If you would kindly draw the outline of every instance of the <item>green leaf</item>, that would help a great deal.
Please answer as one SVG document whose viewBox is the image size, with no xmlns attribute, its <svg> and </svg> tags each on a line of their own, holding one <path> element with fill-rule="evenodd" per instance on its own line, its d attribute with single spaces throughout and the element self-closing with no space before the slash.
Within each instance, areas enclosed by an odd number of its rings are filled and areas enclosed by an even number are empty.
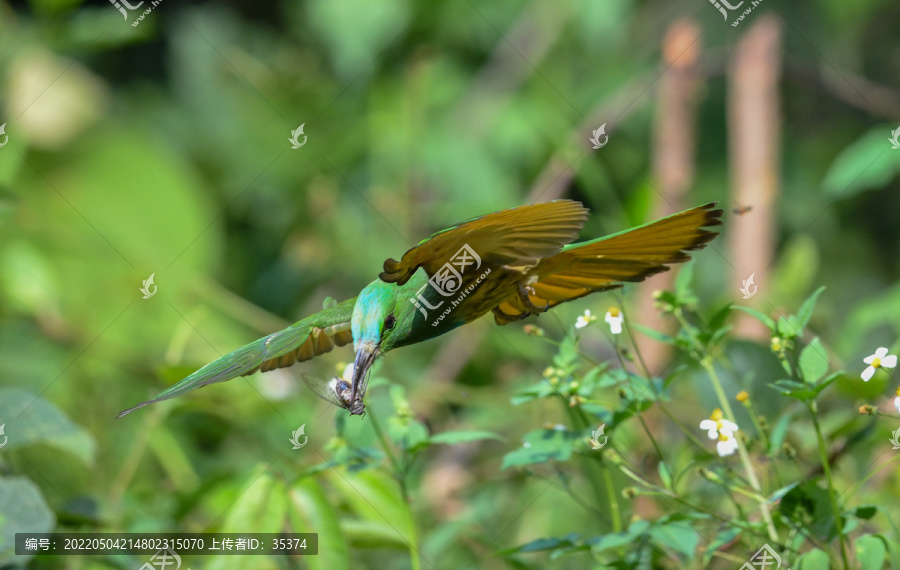
<svg viewBox="0 0 900 570">
<path fill-rule="evenodd" d="M 658 464 L 658 471 L 662 482 L 665 488 L 672 490 L 672 479 L 670 471 L 665 462 L 661 461 Z"/>
<path fill-rule="evenodd" d="M 726 327 L 725 323 L 734 307 L 733 303 L 728 303 L 716 312 L 710 319 L 706 327 L 707 331 L 710 336 L 715 336 L 716 332 Z"/>
<path fill-rule="evenodd" d="M 771 495 L 769 499 L 769 503 L 777 503 L 785 495 L 798 485 L 798 483 L 792 483 L 788 485 L 777 490 Z"/>
<path fill-rule="evenodd" d="M 773 456 L 780 450 L 785 439 L 792 417 L 790 413 L 784 413 L 779 418 L 772 430 L 769 442 L 769 446 L 768 455 Z"/>
<path fill-rule="evenodd" d="M 398 534 L 396 529 L 386 522 L 378 522 L 370 520 L 342 519 L 340 525 L 343 535 L 353 548 L 407 550 L 409 546 L 402 536 Z M 320 534 L 320 545 L 322 540 Z M 322 551 L 320 546 L 320 556 Z"/>
<path fill-rule="evenodd" d="M 703 567 L 707 567 L 718 549 L 727 544 L 732 542 L 736 537 L 740 535 L 740 529 L 736 528 L 726 528 L 718 533 L 706 548 L 703 558 Z"/>
<path fill-rule="evenodd" d="M 867 520 L 872 518 L 877 513 L 878 507 L 874 505 L 867 505 L 858 507 L 853 511 L 852 510 L 852 515 L 860 519 Z"/>
<path fill-rule="evenodd" d="M 267 466 L 260 464 L 249 478 L 247 483 L 238 488 L 238 496 L 234 503 L 229 507 L 224 522 L 217 532 L 246 532 L 275 533 L 282 532 L 286 523 L 287 502 L 284 484 L 266 471 Z M 210 558 L 208 569 L 215 570 L 275 570 L 279 568 L 276 557 L 261 557 L 250 555 L 218 555 Z"/>
<path fill-rule="evenodd" d="M 814 311 L 817 300 L 820 294 L 825 290 L 824 286 L 820 287 L 803 303 L 795 316 L 790 317 L 790 323 L 796 330 L 796 336 L 801 336 Z"/>
<path fill-rule="evenodd" d="M 694 305 L 698 300 L 692 291 L 690 286 L 693 278 L 694 263 L 691 262 L 681 266 L 675 281 L 675 292 L 678 304 L 683 305 Z"/>
<path fill-rule="evenodd" d="M 779 336 L 791 339 L 801 335 L 802 331 L 796 327 L 785 317 L 780 317 L 777 322 L 776 329 Z"/>
<path fill-rule="evenodd" d="M 602 551 L 627 545 L 634 542 L 636 536 L 630 532 L 620 532 L 616 533 L 612 533 L 593 538 L 587 541 L 591 546 L 592 551 L 598 553 Z"/>
<path fill-rule="evenodd" d="M 644 335 L 654 340 L 674 346 L 679 345 L 675 338 L 667 334 L 657 331 L 654 329 L 633 322 L 630 326 Z"/>
<path fill-rule="evenodd" d="M 337 511 L 328 501 L 320 483 L 311 477 L 300 480 L 289 488 L 287 493 L 288 517 L 291 532 L 300 533 L 313 532 L 318 533 L 318 555 L 304 557 L 304 561 L 311 570 L 350 569 L 350 555 L 348 546 L 340 526 Z"/>
<path fill-rule="evenodd" d="M 828 360 L 827 351 L 821 343 L 817 336 L 802 350 L 799 359 L 799 367 L 806 382 L 810 384 L 816 384 L 828 371 L 830 366 Z"/>
<path fill-rule="evenodd" d="M 283 482 L 273 477 L 266 469 L 264 465 L 260 464 L 249 478 L 247 483 L 240 488 L 240 494 L 228 511 L 220 532 L 280 532 L 285 520 L 286 510 L 285 492 Z"/>
<path fill-rule="evenodd" d="M 29 555 L 15 556 L 15 533 L 42 533 L 51 532 L 55 525 L 55 517 L 45 500 L 40 490 L 32 481 L 25 477 L 0 477 L 0 566 L 14 563 L 23 564 L 33 557 Z"/>
<path fill-rule="evenodd" d="M 393 526 L 393 532 L 396 538 L 403 541 L 407 546 L 410 542 L 410 525 L 408 510 L 400 494 L 396 480 L 380 470 L 370 469 L 351 475 L 342 471 L 332 470 L 326 473 L 328 479 L 344 500 L 359 517 L 378 524 L 389 524 Z"/>
<path fill-rule="evenodd" d="M 562 538 L 550 537 L 537 539 L 523 545 L 501 551 L 501 554 L 506 555 L 518 553 L 522 553 L 554 550 L 562 548 L 568 549 L 577 546 L 579 535 L 576 533 L 572 533 Z"/>
<path fill-rule="evenodd" d="M 796 559 L 795 568 L 798 570 L 830 570 L 830 559 L 827 553 L 819 549 L 813 549 L 802 555 Z"/>
<path fill-rule="evenodd" d="M 865 190 L 881 188 L 887 185 L 900 170 L 900 154 L 893 152 L 889 140 L 892 130 L 888 127 L 878 127 L 870 130 L 848 146 L 840 153 L 829 168 L 822 183 L 828 196 L 836 198 L 848 198 Z"/>
<path fill-rule="evenodd" d="M 553 358 L 553 362 L 554 366 L 563 370 L 567 374 L 571 374 L 576 367 L 579 356 L 574 328 L 570 328 L 560 343 L 557 354 Z"/>
<path fill-rule="evenodd" d="M 885 542 L 879 536 L 875 535 L 865 535 L 858 537 L 855 541 L 856 558 L 860 563 L 861 570 L 878 570 L 882 568 L 887 554 Z"/>
<path fill-rule="evenodd" d="M 837 536 L 837 527 L 834 513 L 831 509 L 830 499 L 827 491 L 819 487 L 816 481 L 807 481 L 794 487 L 782 497 L 777 509 L 780 513 L 797 524 L 808 528 L 812 533 L 825 542 L 829 542 Z"/>
<path fill-rule="evenodd" d="M 768 385 L 777 390 L 783 395 L 802 401 L 809 401 L 814 399 L 828 386 L 841 376 L 841 372 L 836 372 L 814 386 L 810 386 L 806 384 L 790 380 L 779 380 Z"/>
<path fill-rule="evenodd" d="M 559 461 L 566 461 L 571 457 L 576 441 L 584 439 L 579 433 L 566 430 L 546 429 L 541 429 L 525 434 L 523 446 L 505 455 L 502 464 L 503 469 L 511 467 L 547 462 L 552 460 Z"/>
<path fill-rule="evenodd" d="M 95 440 L 91 434 L 70 420 L 67 415 L 53 404 L 41 397 L 17 388 L 0 389 L 0 422 L 5 422 L 5 435 L 8 439 L 5 449 L 13 449 L 35 444 L 46 444 L 74 455 L 89 465 L 93 464 L 95 453 Z"/>
<path fill-rule="evenodd" d="M 764 324 L 774 333 L 776 329 L 774 320 L 763 313 L 753 308 L 739 305 L 734 305 L 733 308 L 749 314 Z"/>
<path fill-rule="evenodd" d="M 546 378 L 524 389 L 523 389 L 511 398 L 512 405 L 519 405 L 533 400 L 555 395 L 557 394 L 557 391 Z"/>
<path fill-rule="evenodd" d="M 499 436 L 491 432 L 485 431 L 470 431 L 460 430 L 458 431 L 448 431 L 437 434 L 430 438 L 430 442 L 434 444 L 451 444 L 490 439 L 503 440 Z"/>
<path fill-rule="evenodd" d="M 657 542 L 677 552 L 679 552 L 689 557 L 693 556 L 699 542 L 700 537 L 688 521 L 677 521 L 661 525 L 652 527 L 648 534 Z"/>
</svg>

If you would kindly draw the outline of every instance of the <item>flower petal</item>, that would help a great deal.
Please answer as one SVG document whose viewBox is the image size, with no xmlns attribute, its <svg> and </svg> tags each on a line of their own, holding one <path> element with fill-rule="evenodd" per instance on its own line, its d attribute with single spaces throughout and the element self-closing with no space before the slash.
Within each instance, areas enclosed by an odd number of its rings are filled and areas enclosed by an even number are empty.
<svg viewBox="0 0 900 570">
<path fill-rule="evenodd" d="M 723 433 L 730 436 L 732 432 L 739 430 L 738 426 L 734 423 L 730 421 L 726 420 L 722 420 L 722 428 L 719 430 Z"/>
<path fill-rule="evenodd" d="M 717 439 L 717 423 L 712 420 L 708 419 L 704 420 L 700 423 L 700 428 L 707 431 L 709 439 Z"/>
<path fill-rule="evenodd" d="M 622 330 L 622 323 L 624 319 L 622 315 L 614 316 L 609 312 L 607 312 L 604 319 L 609 325 L 611 330 L 612 334 L 621 334 Z"/>
<path fill-rule="evenodd" d="M 863 359 L 863 362 L 866 364 L 872 364 L 872 363 L 876 357 L 876 355 L 871 355 Z"/>
<path fill-rule="evenodd" d="M 882 359 L 888 354 L 888 349 L 885 347 L 880 347 L 876 350 L 875 355 L 876 357 Z"/>
<path fill-rule="evenodd" d="M 738 447 L 737 440 L 733 438 L 729 438 L 723 441 L 719 441 L 717 444 L 717 451 L 720 457 L 730 456 L 736 451 Z"/>
<path fill-rule="evenodd" d="M 876 369 L 874 367 L 870 366 L 869 366 L 861 373 L 861 377 L 863 380 L 867 382 L 871 379 L 874 374 Z"/>
<path fill-rule="evenodd" d="M 897 355 L 888 355 L 881 360 L 881 364 L 883 367 L 892 368 L 896 367 L 897 363 Z"/>
<path fill-rule="evenodd" d="M 900 412 L 900 396 L 899 396 L 894 399 L 894 404 L 898 411 L 899 414 Z"/>
</svg>

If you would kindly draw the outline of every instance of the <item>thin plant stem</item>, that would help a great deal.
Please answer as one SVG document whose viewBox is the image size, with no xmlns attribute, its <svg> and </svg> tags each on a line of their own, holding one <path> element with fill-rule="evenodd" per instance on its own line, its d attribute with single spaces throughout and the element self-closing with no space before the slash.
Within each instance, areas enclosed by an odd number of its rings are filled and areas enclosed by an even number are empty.
<svg viewBox="0 0 900 570">
<path fill-rule="evenodd" d="M 758 496 L 760 512 L 765 523 L 770 537 L 773 541 L 778 542 L 778 536 L 764 496 L 748 453 L 741 437 L 735 437 L 738 444 L 738 452 L 751 486 Z M 709 376 L 718 400 L 728 420 L 735 422 L 735 416 L 714 367 L 712 359 L 709 355 L 698 351 L 695 356 Z M 694 328 L 687 321 L 679 306 L 672 314 L 686 331 L 690 331 Z M 692 346 L 698 343 L 698 339 L 693 335 Z"/>
<path fill-rule="evenodd" d="M 406 471 L 391 449 L 388 442 L 383 433 L 370 406 L 367 413 L 371 416 L 373 428 L 380 442 L 391 462 L 395 471 L 395 477 L 398 481 L 404 502 L 407 508 L 407 512 L 409 520 L 409 536 L 411 564 L 412 570 L 421 570 L 419 558 L 419 545 L 416 524 L 411 501 L 406 480 Z"/>
<path fill-rule="evenodd" d="M 619 504 L 618 501 L 613 483 L 612 476 L 609 468 L 604 468 L 603 473 L 606 489 L 609 496 L 611 509 L 613 518 L 613 524 L 614 532 L 622 532 L 622 524 Z"/>
<path fill-rule="evenodd" d="M 116 525 L 121 522 L 121 501 L 125 492 L 137 471 L 139 464 L 145 453 L 150 436 L 153 432 L 153 428 L 162 420 L 167 410 L 165 406 L 156 406 L 145 415 L 141 429 L 137 432 L 135 440 L 131 443 L 131 448 L 118 474 L 110 487 L 109 494 L 109 501 L 114 509 Z"/>
<path fill-rule="evenodd" d="M 779 487 L 783 485 L 781 477 L 774 459 L 771 454 L 773 450 L 770 449 L 770 441 L 759 420 L 751 399 L 748 399 L 743 403 L 760 438 L 766 451 L 766 456 L 770 458 L 772 462 L 772 468 L 775 474 Z"/>
<path fill-rule="evenodd" d="M 738 444 L 738 452 L 749 482 L 754 491 L 759 495 L 760 511 L 765 522 L 771 539 L 777 542 L 778 536 L 775 527 L 768 509 L 767 502 L 764 496 L 748 453 L 741 437 L 735 437 Z M 717 397 L 727 419 L 734 422 L 735 416 L 711 360 L 710 356 L 705 356 L 699 361 L 707 372 Z"/>
<path fill-rule="evenodd" d="M 832 511 L 833 512 L 840 542 L 842 559 L 844 568 L 850 568 L 847 557 L 841 512 L 838 510 L 837 499 L 835 495 L 834 487 L 825 442 L 817 416 L 817 407 L 814 401 L 806 404 L 810 412 L 817 436 L 819 452 L 822 463 L 823 469 L 828 485 L 828 490 Z"/>
<path fill-rule="evenodd" d="M 628 334 L 629 340 L 643 372 L 644 377 L 653 391 L 656 398 L 656 402 L 661 410 L 685 435 L 689 439 L 701 449 L 706 449 L 702 442 L 695 435 L 681 424 L 668 409 L 662 401 L 661 396 L 656 390 L 652 382 L 652 376 L 633 333 L 628 316 L 624 308 L 624 303 L 620 301 L 621 308 L 624 320 L 625 328 Z"/>
<path fill-rule="evenodd" d="M 609 504 L 610 510 L 613 516 L 613 528 L 618 533 L 622 528 L 622 524 L 617 495 L 609 490 L 612 482 L 608 467 L 601 465 L 599 467 L 602 471 L 602 476 L 606 485 L 606 493 Z M 567 405 L 565 410 L 569 413 L 573 427 L 579 430 L 587 429 L 590 423 L 583 410 L 579 407 L 573 408 Z M 604 496 L 597 481 L 596 477 L 591 476 L 589 479 L 596 498 L 598 507 L 602 504 Z"/>
<path fill-rule="evenodd" d="M 638 418 L 644 430 L 656 451 L 660 461 L 664 461 L 664 457 L 660 448 L 656 440 L 653 436 L 641 412 L 635 414 Z M 628 372 L 620 351 L 617 335 L 613 335 L 612 344 L 621 368 L 627 379 Z M 652 379 L 646 378 L 649 385 L 652 386 Z M 659 395 L 654 392 L 656 401 L 659 401 Z"/>
</svg>

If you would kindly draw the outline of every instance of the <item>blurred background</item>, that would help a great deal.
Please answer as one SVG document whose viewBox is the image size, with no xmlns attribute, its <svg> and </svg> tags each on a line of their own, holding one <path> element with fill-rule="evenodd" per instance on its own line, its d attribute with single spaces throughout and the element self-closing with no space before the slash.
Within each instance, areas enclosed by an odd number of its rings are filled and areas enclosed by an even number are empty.
<svg viewBox="0 0 900 570">
<path fill-rule="evenodd" d="M 407 0 L 149 2 L 135 10 L 98 0 L 0 1 L 0 118 L 8 142 L 0 149 L 0 418 L 9 442 L 0 452 L 0 565 L 40 568 L 137 568 L 143 559 L 116 557 L 14 557 L 11 543 L 15 531 L 318 531 L 321 555 L 302 559 L 190 558 L 192 568 L 409 568 L 405 521 L 396 482 L 374 466 L 382 458 L 345 455 L 374 441 L 366 420 L 352 417 L 336 440 L 335 411 L 298 381 L 301 370 L 328 377 L 353 358 L 349 346 L 292 368 L 212 386 L 114 421 L 117 412 L 147 399 L 209 361 L 320 309 L 326 297 L 349 299 L 376 276 L 384 262 L 440 228 L 494 210 L 558 198 L 578 199 L 593 211 L 582 236 L 597 237 L 716 199 L 727 212 L 723 235 L 695 258 L 692 277 L 703 309 L 737 301 L 772 315 L 794 308 L 820 285 L 827 286 L 810 327 L 833 352 L 836 366 L 856 367 L 876 346 L 892 346 L 899 324 L 900 154 L 889 140 L 900 125 L 900 4 L 886 0 L 763 2 L 746 15 L 703 1 L 438 2 Z M 489 317 L 435 340 L 389 354 L 375 375 L 403 388 L 412 414 L 434 433 L 461 428 L 496 432 L 503 439 L 431 448 L 414 467 L 412 495 L 424 567 L 584 568 L 585 560 L 502 553 L 541 536 L 604 531 L 604 524 L 565 495 L 553 474 L 501 469 L 501 460 L 529 431 L 562 418 L 557 407 L 511 404 L 513 393 L 538 381 L 555 350 L 515 324 L 500 328 Z M 619 293 L 583 298 L 530 321 L 558 337 L 588 308 L 598 315 L 623 301 L 636 321 L 664 331 L 671 324 L 657 319 L 651 293 L 672 286 L 673 271 Z M 734 373 L 729 387 L 766 395 L 779 370 L 765 331 L 737 318 L 732 361 L 753 363 L 755 378 Z M 691 425 L 707 416 L 713 400 L 688 383 L 680 386 L 679 418 Z M 638 339 L 651 368 L 663 374 L 674 357 L 648 337 Z M 600 330 L 585 332 L 582 348 L 599 362 L 615 355 Z M 389 391 L 375 381 L 366 403 L 381 420 L 393 412 Z M 838 388 L 826 403 L 844 413 L 862 403 L 859 391 Z M 857 389 L 880 406 L 892 388 L 879 378 Z M 288 437 L 303 423 L 310 445 L 291 451 Z M 896 495 L 900 481 L 875 479 L 872 493 Z M 745 301 L 739 288 L 752 273 L 759 293 Z M 588 139 L 603 124 L 609 142 L 595 150 Z M 140 290 L 150 275 L 158 292 L 146 300 Z M 303 124 L 302 147 L 291 148 L 291 133 Z M 339 451 L 351 466 L 326 467 Z"/>
</svg>

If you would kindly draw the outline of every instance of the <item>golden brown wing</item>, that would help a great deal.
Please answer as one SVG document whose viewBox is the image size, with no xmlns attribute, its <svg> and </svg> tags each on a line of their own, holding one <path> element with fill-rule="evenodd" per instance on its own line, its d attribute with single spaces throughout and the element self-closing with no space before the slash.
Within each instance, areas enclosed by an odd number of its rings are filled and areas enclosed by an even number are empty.
<svg viewBox="0 0 900 570">
<path fill-rule="evenodd" d="M 537 281 L 531 283 L 534 293 L 527 296 L 533 305 L 540 307 L 557 305 L 591 293 L 620 287 L 626 282 L 642 281 L 649 276 L 669 269 L 668 265 L 689 260 L 688 251 L 700 249 L 719 234 L 702 228 L 721 225 L 722 210 L 713 209 L 717 203 L 709 203 L 642 226 L 598 239 L 566 246 L 560 253 L 543 260 L 529 273 L 537 277 Z M 500 303 L 494 311 L 498 324 L 504 324 L 530 314 L 516 295 Z"/>
<path fill-rule="evenodd" d="M 399 262 L 391 258 L 384 262 L 384 271 L 378 276 L 385 282 L 403 285 L 422 266 L 431 277 L 453 258 L 464 246 L 468 246 L 483 262 L 492 265 L 530 265 L 545 257 L 555 255 L 576 238 L 587 216 L 587 210 L 578 202 L 567 200 L 559 200 L 551 202 L 529 205 L 500 211 L 467 221 L 437 233 L 407 251 Z"/>
</svg>

